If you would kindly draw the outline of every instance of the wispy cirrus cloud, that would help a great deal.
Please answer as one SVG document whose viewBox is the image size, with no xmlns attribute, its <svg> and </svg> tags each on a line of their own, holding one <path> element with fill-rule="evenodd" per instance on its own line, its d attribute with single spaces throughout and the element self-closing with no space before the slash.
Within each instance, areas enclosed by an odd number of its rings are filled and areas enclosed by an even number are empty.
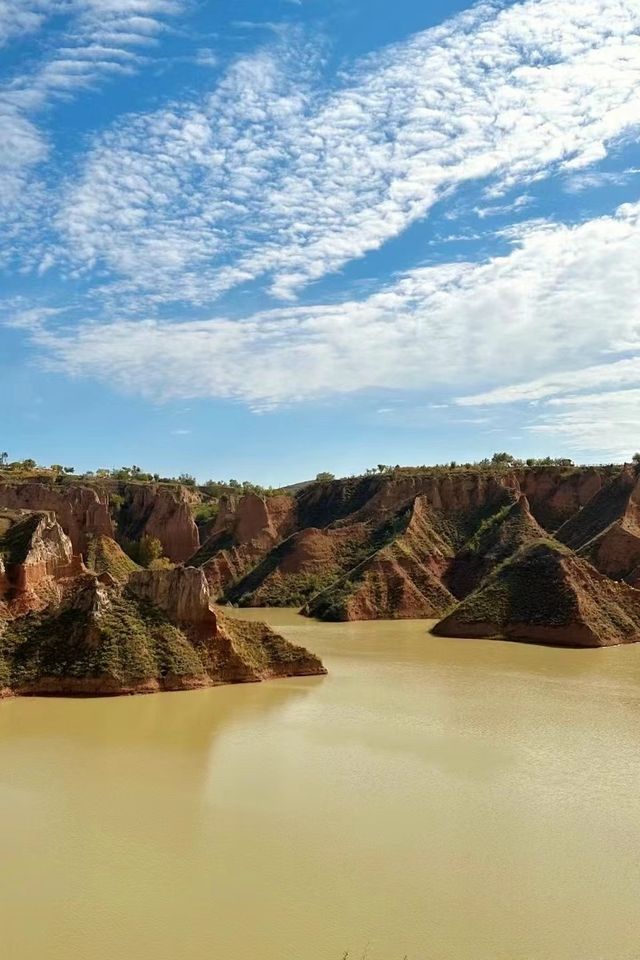
<svg viewBox="0 0 640 960">
<path fill-rule="evenodd" d="M 49 15 L 55 11 L 56 6 L 61 7 L 59 0 L 22 0 L 18 2 L 14 0 L 0 0 L 0 47 L 6 45 L 11 39 L 35 32 L 41 28 Z"/>
<path fill-rule="evenodd" d="M 564 188 L 567 193 L 581 193 L 595 189 L 611 186 L 624 186 L 640 175 L 640 168 L 630 167 L 620 171 L 587 171 L 574 174 L 565 181 Z"/>
<path fill-rule="evenodd" d="M 184 0 L 25 0 L 20 5 L 0 0 L 0 46 L 24 34 L 40 30 L 51 16 L 58 18 L 58 27 L 43 46 L 43 53 L 26 71 L 0 76 L 0 216 L 6 218 L 5 239 L 11 239 L 20 226 L 31 226 L 35 211 L 44 201 L 50 209 L 53 199 L 43 180 L 34 183 L 31 178 L 34 169 L 50 155 L 49 135 L 39 122 L 38 111 L 52 102 L 77 96 L 80 92 L 95 88 L 101 81 L 114 76 L 131 76 L 142 62 L 140 48 L 147 49 L 166 28 L 166 21 L 184 9 Z"/>
<path fill-rule="evenodd" d="M 584 356 L 605 355 L 612 343 L 640 341 L 640 271 L 640 204 L 623 206 L 614 217 L 602 217 L 573 228 L 551 224 L 529 231 L 510 254 L 477 263 L 456 263 L 413 270 L 370 296 L 337 304 L 284 308 L 250 315 L 239 321 L 221 317 L 181 323 L 155 319 L 82 322 L 69 328 L 42 325 L 32 330 L 33 341 L 49 366 L 73 376 L 89 376 L 153 400 L 199 397 L 237 398 L 257 409 L 367 389 L 428 390 L 446 396 L 483 383 L 502 384 L 502 393 L 470 394 L 457 405 L 477 406 L 535 399 L 573 391 L 584 374 Z M 584 387 L 620 382 L 620 370 L 613 359 L 610 368 L 603 362 Z M 628 383 L 640 383 L 640 360 L 628 359 Z"/>
<path fill-rule="evenodd" d="M 629 460 L 640 446 L 638 442 L 638 418 L 640 411 L 640 388 L 636 388 L 553 399 L 547 403 L 545 409 L 528 429 L 532 434 L 551 438 L 559 448 L 580 453 L 600 460 L 608 456 L 613 460 Z M 636 382 L 640 382 L 640 376 L 636 376 Z"/>
<path fill-rule="evenodd" d="M 148 66 L 188 0 L 26 0 L 19 10 L 0 0 L 0 45 L 39 31 L 54 11 L 55 23 L 18 72 L 0 73 L 0 214 L 3 240 L 30 283 L 59 291 L 6 307 L 7 322 L 28 338 L 42 363 L 69 376 L 87 377 L 154 401 L 195 397 L 235 399 L 257 410 L 366 390 L 415 391 L 453 422 L 481 426 L 512 404 L 522 413 L 522 425 L 530 434 L 557 438 L 566 449 L 620 452 L 631 440 L 634 405 L 640 389 L 640 204 L 572 226 L 541 218 L 535 183 L 553 177 L 564 208 L 597 186 L 633 186 L 637 168 L 598 170 L 598 161 L 638 135 L 640 122 L 640 8 L 636 0 L 536 0 L 483 2 L 446 22 L 379 51 L 330 76 L 322 42 L 298 27 L 246 33 L 267 44 L 232 61 L 220 75 L 218 54 L 193 35 L 193 53 L 180 46 L 175 60 L 213 66 L 205 93 L 188 94 L 166 82 L 156 110 L 119 116 L 97 135 L 89 124 L 66 155 L 62 180 L 49 120 L 55 106 Z M 449 237 L 432 230 L 400 275 L 388 272 L 337 297 L 314 293 L 312 283 L 398 238 L 444 198 L 468 219 Z M 250 282 L 255 309 L 213 312 L 215 299 Z M 447 244 L 453 262 L 411 269 L 423 256 Z M 473 217 L 514 216 L 501 231 L 479 230 Z M 292 305 L 303 289 L 310 306 Z M 531 202 L 533 220 L 517 222 Z M 473 243 L 479 260 L 463 261 Z"/>
<path fill-rule="evenodd" d="M 70 183 L 56 223 L 75 269 L 103 267 L 122 280 L 123 289 L 149 293 L 158 300 L 183 299 L 202 303 L 246 281 L 264 277 L 274 296 L 289 299 L 307 284 L 376 249 L 426 215 L 435 202 L 469 180 L 492 179 L 495 193 L 559 170 L 578 171 L 604 156 L 611 144 L 640 126 L 640 9 L 634 0 L 528 0 L 519 4 L 483 3 L 439 26 L 366 58 L 329 85 L 322 81 L 321 63 L 306 42 L 295 35 L 234 64 L 211 96 L 130 118 L 96 140 L 79 176 Z"/>
</svg>

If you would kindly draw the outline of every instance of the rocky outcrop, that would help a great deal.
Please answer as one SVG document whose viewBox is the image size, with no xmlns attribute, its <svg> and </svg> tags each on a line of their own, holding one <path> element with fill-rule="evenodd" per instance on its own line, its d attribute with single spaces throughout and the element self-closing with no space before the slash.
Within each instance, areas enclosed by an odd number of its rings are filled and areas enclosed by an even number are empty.
<svg viewBox="0 0 640 960">
<path fill-rule="evenodd" d="M 111 577 L 109 584 L 89 573 L 80 574 L 58 602 L 13 620 L 0 620 L 0 690 L 18 695 L 110 695 L 184 689 L 225 683 L 254 682 L 274 677 L 320 675 L 326 673 L 319 659 L 303 648 L 292 645 L 263 624 L 237 621 L 213 610 L 207 583 L 201 570 L 179 568 L 169 571 L 142 571 L 133 573 L 128 584 L 118 585 Z"/>
<path fill-rule="evenodd" d="M 59 483 L 24 482 L 12 483 L 0 482 L 0 508 L 38 512 L 52 512 L 65 533 L 70 538 L 76 554 L 86 552 L 88 535 L 99 535 L 114 536 L 114 529 L 109 510 L 107 493 L 81 484 Z"/>
<path fill-rule="evenodd" d="M 198 529 L 192 515 L 192 496 L 185 487 L 140 483 L 126 485 L 123 489 L 124 502 L 118 514 L 118 534 L 121 538 L 136 541 L 146 536 L 157 538 L 162 545 L 164 555 L 176 563 L 184 562 L 198 550 L 200 544 Z"/>
<path fill-rule="evenodd" d="M 497 568 L 489 578 L 433 629 L 435 635 L 453 637 L 492 637 L 568 647 L 599 647 L 640 641 L 640 591 L 625 584 L 615 583 L 600 573 L 590 564 L 557 542 L 542 540 L 521 548 L 512 558 Z"/>
<path fill-rule="evenodd" d="M 71 541 L 51 514 L 4 511 L 2 528 L 4 532 L 0 539 L 0 599 L 4 606 L 4 616 L 13 617 L 31 610 L 39 609 L 60 596 L 64 582 L 82 573 L 84 568 L 80 557 L 74 554 Z"/>
<path fill-rule="evenodd" d="M 516 472 L 520 492 L 527 497 L 533 515 L 538 523 L 548 531 L 554 532 L 565 522 L 580 511 L 610 480 L 609 472 L 604 468 L 563 469 L 542 467 Z"/>
<path fill-rule="evenodd" d="M 391 475 L 338 480 L 305 488 L 298 497 L 297 517 L 299 526 L 325 527 L 338 522 L 368 521 L 392 514 L 419 497 L 433 509 L 461 521 L 498 507 L 516 498 L 520 491 L 518 477 L 512 473 L 494 474 L 477 471 L 430 474 L 429 473 L 395 477 Z"/>
<path fill-rule="evenodd" d="M 229 586 L 237 582 L 259 563 L 278 544 L 288 537 L 295 528 L 295 499 L 286 496 L 262 498 L 253 493 L 239 498 L 223 498 L 213 533 L 189 561 L 191 565 L 202 566 L 215 598 L 222 598 Z"/>
<path fill-rule="evenodd" d="M 201 568 L 139 569 L 114 540 L 103 535 L 87 535 L 88 570 L 52 513 L 0 510 L 0 695 L 21 694 L 107 695 L 188 688 L 230 682 L 249 682 L 275 677 L 324 674 L 319 658 L 287 642 L 263 624 L 245 623 L 217 614 L 212 605 L 210 588 Z"/>
<path fill-rule="evenodd" d="M 545 532 L 531 514 L 528 499 L 522 494 L 516 502 L 503 508 L 485 520 L 479 527 L 473 536 L 456 555 L 445 577 L 447 585 L 455 597 L 462 598 L 473 592 L 496 567 L 510 557 L 521 547 L 545 536 Z"/>
<path fill-rule="evenodd" d="M 301 607 L 314 596 L 329 586 L 376 548 L 370 544 L 371 530 L 364 522 L 340 526 L 336 525 L 325 529 L 309 528 L 293 535 L 270 551 L 261 561 L 228 587 L 224 594 L 226 601 L 243 606 L 280 606 Z"/>
<path fill-rule="evenodd" d="M 456 603 L 478 593 L 497 569 L 505 565 L 526 546 L 552 533 L 609 578 L 640 585 L 640 498 L 637 471 L 629 467 L 577 468 L 562 465 L 553 467 L 398 470 L 379 475 L 303 485 L 294 495 L 228 497 L 203 509 L 198 491 L 166 483 L 101 481 L 86 492 L 82 484 L 51 483 L 52 499 L 72 492 L 73 510 L 55 502 L 81 544 L 88 564 L 109 590 L 123 584 L 135 602 L 161 609 L 167 617 L 195 629 L 198 608 L 208 629 L 210 600 L 242 606 L 296 606 L 311 615 L 333 620 L 349 619 L 445 616 Z M 169 570 L 139 571 L 109 534 L 113 534 L 132 556 L 147 557 L 145 552 L 128 548 L 146 536 L 160 539 L 166 557 L 198 568 L 198 574 Z M 0 485 L 22 500 L 44 499 L 43 484 L 26 482 Z M 194 512 L 209 535 L 200 547 Z M 8 569 L 0 569 L 0 589 L 7 593 Z M 109 510 L 115 519 L 115 530 L 93 529 L 110 524 Z"/>
<path fill-rule="evenodd" d="M 190 567 L 177 567 L 167 570 L 139 570 L 130 575 L 127 582 L 128 590 L 138 599 L 153 605 L 166 613 L 175 622 L 197 626 L 215 626 L 215 615 L 212 610 L 210 590 L 202 569 Z"/>
<path fill-rule="evenodd" d="M 612 470 L 547 467 L 500 471 L 477 469 L 371 476 L 306 485 L 293 497 L 262 500 L 256 497 L 229 499 L 222 505 L 215 531 L 191 562 L 201 565 L 217 599 L 239 605 L 300 606 L 311 615 L 332 619 L 442 615 L 453 603 L 475 589 L 487 574 L 522 545 L 545 534 L 545 525 L 554 530 L 566 517 L 580 511 L 612 481 Z M 393 528 L 398 517 L 413 517 L 412 525 Z"/>
<path fill-rule="evenodd" d="M 443 574 L 450 566 L 454 553 L 441 511 L 431 506 L 427 497 L 418 497 L 374 533 L 370 543 L 377 546 L 360 564 L 310 601 L 302 612 L 326 620 L 356 620 L 371 619 L 430 618 L 442 616 L 456 601 L 442 581 Z"/>
<path fill-rule="evenodd" d="M 599 571 L 616 580 L 628 578 L 635 582 L 635 572 L 640 562 L 640 480 L 634 467 L 627 466 L 620 475 L 605 485 L 589 502 L 582 511 L 565 523 L 557 533 L 558 539 L 590 560 Z"/>
</svg>

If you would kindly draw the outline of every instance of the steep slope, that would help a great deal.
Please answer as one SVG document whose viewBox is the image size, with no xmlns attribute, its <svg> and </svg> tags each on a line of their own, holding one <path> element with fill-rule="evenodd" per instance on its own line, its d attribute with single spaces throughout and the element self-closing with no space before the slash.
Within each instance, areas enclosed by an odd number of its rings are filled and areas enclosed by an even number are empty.
<svg viewBox="0 0 640 960">
<path fill-rule="evenodd" d="M 430 506 L 426 497 L 418 497 L 375 532 L 371 542 L 375 545 L 371 554 L 348 573 L 311 600 L 302 611 L 307 615 L 326 620 L 398 619 L 441 616 L 456 602 L 440 579 L 452 560 L 451 532 L 440 513 Z"/>
<path fill-rule="evenodd" d="M 117 516 L 118 534 L 120 538 L 137 541 L 146 536 L 157 538 L 162 545 L 164 555 L 176 563 L 184 562 L 197 551 L 200 545 L 198 528 L 194 520 L 191 507 L 193 495 L 184 487 L 171 487 L 158 484 L 141 484 L 125 484 L 122 495 L 124 499 Z"/>
<path fill-rule="evenodd" d="M 115 542 L 137 541 L 146 536 L 159 538 L 167 557 L 202 568 L 214 601 L 241 605 L 298 606 L 323 617 L 441 616 L 453 601 L 475 591 L 492 570 L 521 546 L 562 525 L 557 535 L 610 577 L 640 584 L 640 526 L 638 480 L 633 468 L 575 468 L 567 465 L 504 468 L 482 465 L 476 468 L 399 468 L 374 475 L 306 484 L 293 495 L 222 497 L 209 512 L 210 495 L 167 482 L 140 482 L 98 478 L 84 481 L 27 479 L 0 485 L 0 509 L 4 498 L 13 508 L 45 502 L 72 541 L 74 554 L 80 550 L 105 583 L 124 583 L 135 570 Z M 7 594 L 9 570 L 3 558 L 0 587 Z M 200 532 L 209 534 L 200 546 Z"/>
<path fill-rule="evenodd" d="M 473 533 L 480 521 L 516 496 L 513 479 L 504 484 L 491 475 L 465 474 L 451 478 L 428 476 L 398 478 L 370 477 L 305 486 L 295 501 L 287 497 L 286 523 L 276 529 L 264 516 L 261 528 L 252 530 L 253 539 L 243 542 L 239 520 L 248 506 L 243 498 L 235 503 L 236 521 L 224 516 L 220 528 L 190 561 L 202 565 L 217 598 L 241 605 L 302 606 L 334 584 L 339 594 L 361 580 L 360 566 L 404 529 L 404 522 L 393 519 L 401 515 L 408 522 L 410 506 L 418 501 L 431 511 L 430 525 L 445 537 L 447 558 Z M 375 596 L 380 595 L 382 580 L 388 575 L 393 577 L 389 599 L 379 601 L 380 610 L 408 611 L 425 608 L 423 592 L 433 599 L 425 607 L 440 610 L 443 599 L 449 600 L 448 591 L 432 581 L 441 577 L 447 564 L 439 564 L 437 570 L 419 571 L 419 561 L 414 561 L 410 572 L 405 551 L 399 564 L 396 558 L 381 555 L 379 571 L 370 575 L 371 582 L 376 581 Z M 352 604 L 353 617 L 359 609 L 369 617 L 377 603 Z M 423 585 L 412 589 L 408 582 L 412 578 Z M 284 538 L 295 526 L 302 527 Z"/>
<path fill-rule="evenodd" d="M 0 542 L 0 613 L 7 618 L 17 616 L 29 610 L 40 609 L 53 600 L 59 599 L 65 582 L 83 572 L 81 558 L 74 554 L 71 541 L 51 514 L 4 510 L 0 515 L 2 519 Z"/>
<path fill-rule="evenodd" d="M 457 554 L 445 580 L 448 587 L 456 597 L 463 598 L 476 589 L 489 573 L 521 547 L 545 536 L 545 532 L 531 514 L 527 498 L 522 494 L 516 502 L 503 508 L 482 523 L 474 535 Z"/>
<path fill-rule="evenodd" d="M 610 481 L 612 474 L 610 468 L 562 468 L 534 467 L 530 469 L 517 471 L 516 475 L 520 492 L 527 497 L 532 514 L 538 523 L 546 530 L 553 533 L 564 523 L 576 514 Z"/>
<path fill-rule="evenodd" d="M 113 536 L 114 528 L 110 514 L 107 493 L 81 484 L 66 484 L 61 485 L 27 481 L 10 483 L 0 481 L 0 508 L 38 512 L 52 512 L 65 533 L 71 540 L 74 553 L 85 553 L 87 545 L 87 536 L 91 534 Z"/>
<path fill-rule="evenodd" d="M 86 567 L 98 576 L 111 577 L 115 582 L 124 583 L 132 573 L 140 569 L 138 565 L 127 555 L 116 541 L 108 537 L 98 535 L 89 537 L 86 558 Z"/>
<path fill-rule="evenodd" d="M 640 641 L 640 591 L 626 585 L 614 583 L 559 543 L 544 539 L 524 547 L 498 568 L 478 589 L 459 604 L 433 631 L 436 635 L 454 637 L 494 637 L 570 647 L 598 647 Z"/>
<path fill-rule="evenodd" d="M 280 543 L 246 574 L 229 585 L 224 594 L 225 601 L 244 606 L 282 606 L 301 607 L 316 594 L 326 588 L 376 548 L 370 544 L 371 530 L 366 524 L 358 523 L 333 526 L 325 529 L 309 528 L 293 535 Z"/>
<path fill-rule="evenodd" d="M 640 563 L 640 480 L 634 467 L 627 467 L 620 475 L 602 488 L 581 511 L 561 527 L 557 535 L 558 539 L 590 560 L 599 571 L 614 579 L 633 578 L 635 569 Z"/>
<path fill-rule="evenodd" d="M 263 498 L 253 493 L 239 498 L 223 498 L 213 534 L 189 560 L 190 565 L 203 568 L 215 599 L 221 599 L 230 585 L 240 580 L 265 558 L 273 548 L 291 535 L 295 528 L 295 500 L 288 496 Z"/>
<path fill-rule="evenodd" d="M 170 571 L 144 571 L 133 574 L 125 588 L 108 586 L 89 574 L 78 577 L 59 603 L 10 621 L 0 621 L 0 690 L 5 694 L 107 695 L 185 689 L 223 683 L 257 681 L 274 677 L 324 674 L 321 661 L 302 648 L 293 646 L 262 624 L 242 623 L 215 612 L 210 603 L 209 589 L 201 571 L 191 568 L 177 568 Z"/>
</svg>

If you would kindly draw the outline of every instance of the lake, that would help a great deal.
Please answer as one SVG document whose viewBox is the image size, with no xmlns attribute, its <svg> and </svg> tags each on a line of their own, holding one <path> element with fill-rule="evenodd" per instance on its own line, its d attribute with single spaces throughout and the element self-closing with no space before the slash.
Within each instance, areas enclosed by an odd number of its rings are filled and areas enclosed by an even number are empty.
<svg viewBox="0 0 640 960">
<path fill-rule="evenodd" d="M 351 960 L 636 960 L 640 954 L 640 647 L 577 651 L 495 642 L 433 638 L 425 621 L 319 624 L 286 610 L 241 611 L 243 616 L 262 619 L 323 657 L 330 676 L 148 696 L 99 700 L 17 699 L 0 703 L 0 934 L 3 958 L 15 960 L 340 960 L 347 950 Z"/>
</svg>

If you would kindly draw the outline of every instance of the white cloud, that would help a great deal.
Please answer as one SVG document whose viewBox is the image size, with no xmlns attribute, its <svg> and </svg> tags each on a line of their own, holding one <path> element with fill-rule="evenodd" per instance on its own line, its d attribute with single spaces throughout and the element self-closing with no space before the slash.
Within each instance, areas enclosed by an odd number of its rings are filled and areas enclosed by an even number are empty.
<svg viewBox="0 0 640 960">
<path fill-rule="evenodd" d="M 581 172 L 570 177 L 565 181 L 564 188 L 567 193 L 581 193 L 585 191 L 608 186 L 625 186 L 634 178 L 640 174 L 640 169 L 634 168 L 628 168 L 620 171 L 595 171 Z"/>
<path fill-rule="evenodd" d="M 36 112 L 56 99 L 68 99 L 82 90 L 92 89 L 102 80 L 111 76 L 130 76 L 143 61 L 137 49 L 141 44 L 146 47 L 165 27 L 163 18 L 177 13 L 184 7 L 181 0 L 73 0 L 0 0 L 0 47 L 17 35 L 37 31 L 54 15 L 62 18 L 61 26 L 47 34 L 43 47 L 44 53 L 28 73 L 11 75 L 0 81 L 0 218 L 4 219 L 3 240 L 7 248 L 20 232 L 26 237 L 30 249 L 34 244 L 33 234 L 39 208 L 41 221 L 49 219 L 42 213 L 51 209 L 55 197 L 45 195 L 44 182 L 34 181 L 34 169 L 51 154 L 47 135 L 37 124 Z"/>
<path fill-rule="evenodd" d="M 473 394 L 457 402 L 467 406 L 541 398 L 560 391 L 571 392 L 579 381 L 592 388 L 607 381 L 621 383 L 621 366 L 593 366 L 590 380 L 583 369 L 585 358 L 601 355 L 616 341 L 634 342 L 640 338 L 640 204 L 621 208 L 616 216 L 600 218 L 572 228 L 559 225 L 530 231 L 512 253 L 477 264 L 456 263 L 414 270 L 364 299 L 310 307 L 291 307 L 255 314 L 238 321 L 222 318 L 175 323 L 154 319 L 83 323 L 68 330 L 42 328 L 32 336 L 51 366 L 68 374 L 93 377 L 154 400 L 196 397 L 227 397 L 240 399 L 256 409 L 366 389 L 437 390 L 447 394 L 487 382 L 503 384 L 502 393 Z M 640 361 L 630 360 L 628 380 L 640 383 Z"/>
<path fill-rule="evenodd" d="M 496 388 L 481 394 L 458 398 L 457 403 L 462 406 L 484 406 L 509 404 L 523 402 L 536 402 L 556 395 L 603 386 L 640 382 L 640 357 L 632 357 L 614 362 L 593 365 L 543 376 L 531 381 Z M 637 319 L 636 326 L 640 323 Z M 607 349 L 604 345 L 603 352 Z"/>
<path fill-rule="evenodd" d="M 605 392 L 597 394 L 560 398 L 548 402 L 548 410 L 529 428 L 531 432 L 551 438 L 564 449 L 579 452 L 600 458 L 609 457 L 613 460 L 630 460 L 633 453 L 639 449 L 638 424 L 640 420 L 640 388 L 626 390 Z M 640 367 L 635 382 L 640 382 Z"/>
<path fill-rule="evenodd" d="M 11 38 L 35 32 L 41 28 L 48 14 L 53 11 L 56 0 L 0 0 L 0 47 L 6 45 Z"/>
<path fill-rule="evenodd" d="M 517 197 L 509 203 L 493 205 L 482 207 L 475 207 L 474 212 L 481 220 L 493 216 L 505 215 L 505 214 L 518 211 L 531 204 L 533 199 L 529 194 L 524 194 Z"/>
<path fill-rule="evenodd" d="M 502 190 L 558 170 L 577 171 L 605 155 L 610 144 L 640 125 L 640 8 L 635 0 L 528 0 L 518 4 L 484 3 L 443 24 L 375 54 L 338 79 L 337 89 L 322 89 L 312 49 L 297 37 L 236 63 L 210 97 L 196 103 L 176 103 L 154 114 L 131 117 L 96 142 L 79 177 L 69 187 L 58 221 L 76 267 L 105 266 L 122 278 L 123 287 L 161 300 L 184 299 L 201 303 L 251 278 L 265 276 L 276 296 L 289 299 L 301 286 L 382 245 L 428 212 L 434 201 L 464 182 L 491 177 Z"/>
</svg>

